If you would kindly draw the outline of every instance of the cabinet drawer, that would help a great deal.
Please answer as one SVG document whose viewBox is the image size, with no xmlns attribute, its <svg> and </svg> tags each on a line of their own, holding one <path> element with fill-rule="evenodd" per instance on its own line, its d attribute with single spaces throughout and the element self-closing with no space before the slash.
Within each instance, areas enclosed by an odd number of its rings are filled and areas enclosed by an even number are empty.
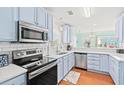
<svg viewBox="0 0 124 93">
<path fill-rule="evenodd" d="M 24 84 L 26 85 L 26 74 L 25 74 L 18 76 L 10 80 L 3 83 L 1 84 L 4 85 L 23 85 L 21 84 L 25 85 Z"/>
<path fill-rule="evenodd" d="M 99 60 L 93 61 L 95 60 L 88 60 L 87 63 L 89 65 L 94 65 L 99 66 L 100 65 L 100 61 Z"/>
<path fill-rule="evenodd" d="M 101 56 L 98 54 L 89 54 L 86 56 L 91 57 L 95 58 L 93 57 L 98 58 Z"/>
<path fill-rule="evenodd" d="M 100 61 L 100 58 L 99 58 L 87 57 L 87 60 L 98 61 Z"/>
<path fill-rule="evenodd" d="M 88 69 L 91 70 L 100 70 L 100 67 L 95 65 L 89 65 L 88 63 Z"/>
</svg>

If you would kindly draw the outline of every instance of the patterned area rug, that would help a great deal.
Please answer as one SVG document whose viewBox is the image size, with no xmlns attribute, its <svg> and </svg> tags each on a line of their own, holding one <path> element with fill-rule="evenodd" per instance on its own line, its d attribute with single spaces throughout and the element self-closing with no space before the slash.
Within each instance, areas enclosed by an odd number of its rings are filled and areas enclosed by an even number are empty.
<svg viewBox="0 0 124 93">
<path fill-rule="evenodd" d="M 74 71 L 70 71 L 67 75 L 68 76 L 65 76 L 64 80 L 69 82 L 73 84 L 76 84 L 80 76 L 80 73 Z"/>
</svg>

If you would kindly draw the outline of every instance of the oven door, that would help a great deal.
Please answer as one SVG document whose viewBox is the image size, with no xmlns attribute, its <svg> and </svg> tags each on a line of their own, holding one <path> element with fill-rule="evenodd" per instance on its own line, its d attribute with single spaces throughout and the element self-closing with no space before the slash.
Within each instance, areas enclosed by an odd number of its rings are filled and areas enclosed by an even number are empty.
<svg viewBox="0 0 124 93">
<path fill-rule="evenodd" d="M 28 83 L 30 85 L 57 85 L 57 63 L 55 62 L 53 63 L 51 63 L 39 69 L 29 73 L 28 76 L 28 80 L 29 78 Z"/>
</svg>

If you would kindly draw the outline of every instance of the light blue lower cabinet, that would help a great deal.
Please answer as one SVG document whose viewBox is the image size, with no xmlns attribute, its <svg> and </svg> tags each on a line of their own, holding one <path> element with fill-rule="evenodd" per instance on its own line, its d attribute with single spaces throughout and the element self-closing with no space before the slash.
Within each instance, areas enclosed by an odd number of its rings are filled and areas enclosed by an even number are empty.
<svg viewBox="0 0 124 93">
<path fill-rule="evenodd" d="M 90 70 L 99 71 L 100 67 L 96 65 L 89 65 L 88 63 L 88 70 Z"/>
<path fill-rule="evenodd" d="M 63 79 L 68 72 L 69 68 L 68 70 L 68 62 L 67 58 L 69 58 L 65 56 L 60 58 L 57 60 L 57 67 L 58 65 L 57 69 L 57 73 L 58 75 L 57 74 L 58 78 L 58 83 Z"/>
<path fill-rule="evenodd" d="M 112 57 L 110 55 L 109 58 L 109 73 L 113 80 L 115 84 L 118 84 L 116 85 L 120 84 L 120 80 L 119 80 L 121 73 L 120 69 L 118 68 L 120 68 L 119 65 L 120 62 Z M 124 83 L 123 82 L 123 84 L 124 84 Z"/>
<path fill-rule="evenodd" d="M 57 67 L 58 65 L 57 70 L 58 82 L 58 83 L 63 79 L 64 75 L 64 68 L 63 70 L 64 66 L 63 59 L 61 58 L 60 57 L 57 61 Z"/>
<path fill-rule="evenodd" d="M 72 53 L 67 55 L 63 57 L 62 57 L 57 60 L 57 67 L 58 65 L 57 69 L 58 79 L 58 83 L 67 75 L 70 70 L 74 67 L 75 63 L 74 57 L 74 53 Z"/>
<path fill-rule="evenodd" d="M 109 56 L 107 55 L 100 55 L 100 71 L 104 72 L 109 73 Z"/>
<path fill-rule="evenodd" d="M 109 57 L 109 73 L 113 80 L 116 85 L 124 85 L 124 62 L 119 61 L 114 58 L 110 56 Z"/>
<path fill-rule="evenodd" d="M 105 73 L 107 73 L 105 74 L 109 73 L 109 56 L 105 54 L 88 54 L 87 57 L 87 67 L 89 70 L 93 70 Z"/>
<path fill-rule="evenodd" d="M 26 74 L 24 74 L 19 76 L 18 76 L 14 78 L 4 82 L 5 83 L 0 84 L 3 85 L 26 85 L 27 83 L 27 78 Z"/>
<path fill-rule="evenodd" d="M 74 53 L 70 53 L 72 54 L 69 54 L 68 59 L 69 57 L 69 70 L 70 70 L 74 67 L 75 63 L 74 58 Z"/>
<path fill-rule="evenodd" d="M 72 64 L 71 53 L 68 57 L 69 64 L 68 65 L 69 70 L 71 70 L 72 66 Z"/>
<path fill-rule="evenodd" d="M 91 56 L 91 53 L 89 57 L 87 54 L 87 69 L 91 71 L 106 72 L 109 74 L 110 74 L 111 77 L 116 85 L 123 85 L 124 83 L 124 62 L 120 62 L 111 56 L 103 54 L 104 55 L 99 54 L 101 55 L 97 55 L 97 56 L 92 54 Z M 58 59 L 58 83 L 64 78 L 71 69 L 71 68 L 75 66 L 75 60 L 73 52 L 72 54 L 70 54 Z M 99 58 L 99 62 L 98 60 Z"/>
<path fill-rule="evenodd" d="M 64 56 L 63 58 L 64 66 L 64 76 L 68 73 L 69 69 L 69 67 L 68 56 Z"/>
<path fill-rule="evenodd" d="M 72 61 L 72 66 L 75 67 L 75 56 L 73 52 L 72 57 L 73 60 Z"/>
<path fill-rule="evenodd" d="M 100 71 L 100 55 L 96 54 L 87 54 L 87 69 L 89 70 L 96 71 Z"/>
<path fill-rule="evenodd" d="M 120 62 L 119 65 L 119 69 L 120 67 L 119 72 L 119 83 L 120 85 L 124 85 L 124 62 Z"/>
</svg>

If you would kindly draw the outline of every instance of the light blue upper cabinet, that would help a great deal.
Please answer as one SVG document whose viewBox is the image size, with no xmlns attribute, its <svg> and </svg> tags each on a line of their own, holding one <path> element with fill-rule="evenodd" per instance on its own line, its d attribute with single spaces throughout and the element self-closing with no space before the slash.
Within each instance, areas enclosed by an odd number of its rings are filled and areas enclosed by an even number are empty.
<svg viewBox="0 0 124 93">
<path fill-rule="evenodd" d="M 19 20 L 25 21 L 33 24 L 36 24 L 36 8 L 30 7 L 23 7 L 19 8 Z"/>
<path fill-rule="evenodd" d="M 71 26 L 69 24 L 68 29 L 68 43 L 72 42 L 71 41 Z"/>
<path fill-rule="evenodd" d="M 32 7 L 23 7 L 19 8 L 19 19 L 23 21 L 25 21 L 36 25 L 44 28 L 48 28 L 48 21 L 47 12 L 45 8 L 39 7 L 36 8 Z"/>
<path fill-rule="evenodd" d="M 51 30 L 49 30 L 52 34 L 52 17 L 49 17 L 49 21 L 51 22 L 48 23 L 48 16 L 47 12 L 45 8 L 27 7 L 13 8 L 15 7 L 1 7 L 0 10 L 0 23 L 1 21 L 0 26 L 0 41 L 17 41 L 17 21 L 23 21 L 28 22 L 33 24 L 44 28 L 48 28 L 48 24 L 49 24 L 49 29 Z M 52 36 L 50 36 L 50 41 L 52 38 Z"/>
<path fill-rule="evenodd" d="M 3 7 L 5 8 L 1 7 L 0 10 L 0 41 L 16 41 L 17 39 L 17 34 L 16 36 L 17 31 L 17 27 L 18 15 L 18 8 L 6 7 L 7 8 Z"/>
<path fill-rule="evenodd" d="M 45 8 L 45 28 L 48 28 L 48 15 L 52 17 L 52 18 L 51 18 L 53 22 L 53 18 L 52 16 L 48 14 L 47 10 Z"/>
<path fill-rule="evenodd" d="M 63 43 L 70 43 L 71 41 L 71 26 L 67 24 L 63 26 Z"/>
<path fill-rule="evenodd" d="M 67 38 L 68 34 L 67 29 L 67 25 L 64 25 L 63 27 L 63 31 L 62 38 L 63 36 L 62 40 L 63 38 L 63 43 L 67 43 Z"/>
<path fill-rule="evenodd" d="M 118 35 L 119 43 L 124 43 L 124 15 L 121 15 L 118 19 L 116 25 L 116 30 Z"/>
<path fill-rule="evenodd" d="M 48 35 L 49 41 L 53 41 L 53 16 L 49 15 L 48 16 Z"/>
<path fill-rule="evenodd" d="M 37 16 L 38 26 L 40 26 L 44 28 L 48 28 L 48 22 L 47 24 L 48 19 L 47 16 L 47 12 L 45 8 L 43 8 L 39 7 L 38 9 L 37 7 Z"/>
</svg>

